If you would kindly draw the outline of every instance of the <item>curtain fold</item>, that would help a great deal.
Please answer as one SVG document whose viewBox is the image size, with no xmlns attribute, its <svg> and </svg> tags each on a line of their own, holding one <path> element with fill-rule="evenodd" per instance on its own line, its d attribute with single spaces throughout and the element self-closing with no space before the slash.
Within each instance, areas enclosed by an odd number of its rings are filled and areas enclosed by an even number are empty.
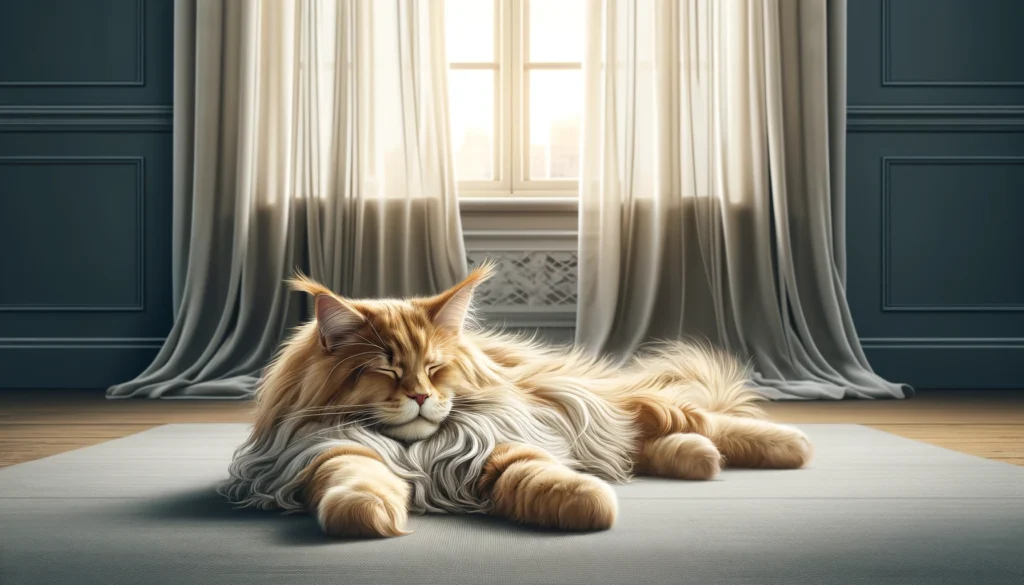
<svg viewBox="0 0 1024 585">
<path fill-rule="evenodd" d="M 173 326 L 154 362 L 134 380 L 108 388 L 107 397 L 244 398 L 251 396 L 261 368 L 272 356 L 287 327 L 298 323 L 309 310 L 306 300 L 288 291 L 282 282 L 299 268 L 347 297 L 427 295 L 457 284 L 467 272 L 453 171 L 447 105 L 447 65 L 444 40 L 444 3 L 427 0 L 298 0 L 294 2 L 178 0 L 175 9 L 175 108 L 173 150 Z"/>
<path fill-rule="evenodd" d="M 755 381 L 770 398 L 906 397 L 913 391 L 907 386 L 886 381 L 873 372 L 861 349 L 845 297 L 844 189 L 845 123 L 845 3 L 825 0 L 588 0 L 581 182 L 579 305 L 575 340 L 589 351 L 627 359 L 645 340 L 690 338 L 723 346 L 751 364 Z"/>
</svg>

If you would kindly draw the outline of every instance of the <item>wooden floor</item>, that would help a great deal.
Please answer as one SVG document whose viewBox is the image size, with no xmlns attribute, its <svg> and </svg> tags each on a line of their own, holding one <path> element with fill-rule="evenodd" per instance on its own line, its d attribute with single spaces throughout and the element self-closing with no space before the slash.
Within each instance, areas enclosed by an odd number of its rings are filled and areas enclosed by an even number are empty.
<svg viewBox="0 0 1024 585">
<path fill-rule="evenodd" d="M 186 422 L 250 422 L 251 402 L 230 401 L 106 400 L 102 392 L 36 390 L 32 391 L 0 391 L 0 467 L 28 461 L 130 435 L 162 424 Z M 767 407 L 774 420 L 796 423 L 849 423 L 862 424 L 901 436 L 978 456 L 1024 466 L 1024 391 L 921 391 L 917 397 L 908 400 L 769 403 Z"/>
</svg>

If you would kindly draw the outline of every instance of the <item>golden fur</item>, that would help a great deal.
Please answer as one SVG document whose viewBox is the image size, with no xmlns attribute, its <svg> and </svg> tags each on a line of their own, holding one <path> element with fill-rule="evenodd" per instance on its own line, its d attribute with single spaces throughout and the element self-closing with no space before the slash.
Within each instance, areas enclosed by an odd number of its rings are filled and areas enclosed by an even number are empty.
<svg viewBox="0 0 1024 585">
<path fill-rule="evenodd" d="M 609 529 L 618 513 L 615 495 L 606 481 L 628 482 L 634 473 L 693 480 L 713 479 L 723 466 L 798 468 L 811 458 L 812 445 L 800 430 L 764 420 L 743 369 L 723 351 L 676 342 L 650 349 L 622 368 L 574 349 L 549 346 L 506 334 L 474 330 L 466 326 L 474 288 L 492 274 L 491 266 L 478 268 L 456 287 L 430 298 L 361 300 L 343 299 L 309 278 L 297 277 L 292 286 L 313 296 L 317 315 L 286 340 L 258 387 L 254 432 L 235 456 L 225 494 L 243 504 L 314 512 L 326 534 L 342 536 L 394 536 L 404 534 L 408 512 L 492 513 L 518 522 L 567 530 Z"/>
</svg>

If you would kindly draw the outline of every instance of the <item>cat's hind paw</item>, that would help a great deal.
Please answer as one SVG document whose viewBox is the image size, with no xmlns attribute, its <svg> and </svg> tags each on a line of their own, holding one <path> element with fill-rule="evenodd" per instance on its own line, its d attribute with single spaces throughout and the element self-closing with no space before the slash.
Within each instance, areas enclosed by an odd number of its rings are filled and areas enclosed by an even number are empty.
<svg viewBox="0 0 1024 585">
<path fill-rule="evenodd" d="M 644 444 L 638 464 L 638 471 L 645 474 L 676 479 L 693 480 L 709 480 L 717 477 L 723 464 L 722 456 L 712 441 L 706 437 L 691 433 L 676 433 L 648 441 Z"/>
</svg>

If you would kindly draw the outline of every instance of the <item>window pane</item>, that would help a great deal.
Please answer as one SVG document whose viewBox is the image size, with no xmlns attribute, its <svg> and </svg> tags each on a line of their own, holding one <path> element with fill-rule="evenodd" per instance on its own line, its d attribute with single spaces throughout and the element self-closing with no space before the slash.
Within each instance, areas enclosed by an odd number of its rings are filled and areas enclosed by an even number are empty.
<svg viewBox="0 0 1024 585">
<path fill-rule="evenodd" d="M 529 110 L 530 127 L 529 129 L 529 179 L 579 179 L 579 144 L 582 106 L 582 73 L 578 70 L 531 70 L 529 74 Z"/>
<path fill-rule="evenodd" d="M 494 31 L 495 25 L 494 0 L 446 0 L 446 24 L 447 56 L 449 62 L 491 62 L 495 61 L 494 48 Z"/>
<path fill-rule="evenodd" d="M 529 61 L 534 62 L 581 62 L 585 47 L 584 29 L 585 23 L 584 0 L 534 0 L 529 2 Z"/>
<path fill-rule="evenodd" d="M 495 75 L 492 70 L 450 70 L 449 75 L 449 94 L 456 176 L 458 180 L 494 180 L 494 138 L 495 126 L 494 95 Z"/>
</svg>

